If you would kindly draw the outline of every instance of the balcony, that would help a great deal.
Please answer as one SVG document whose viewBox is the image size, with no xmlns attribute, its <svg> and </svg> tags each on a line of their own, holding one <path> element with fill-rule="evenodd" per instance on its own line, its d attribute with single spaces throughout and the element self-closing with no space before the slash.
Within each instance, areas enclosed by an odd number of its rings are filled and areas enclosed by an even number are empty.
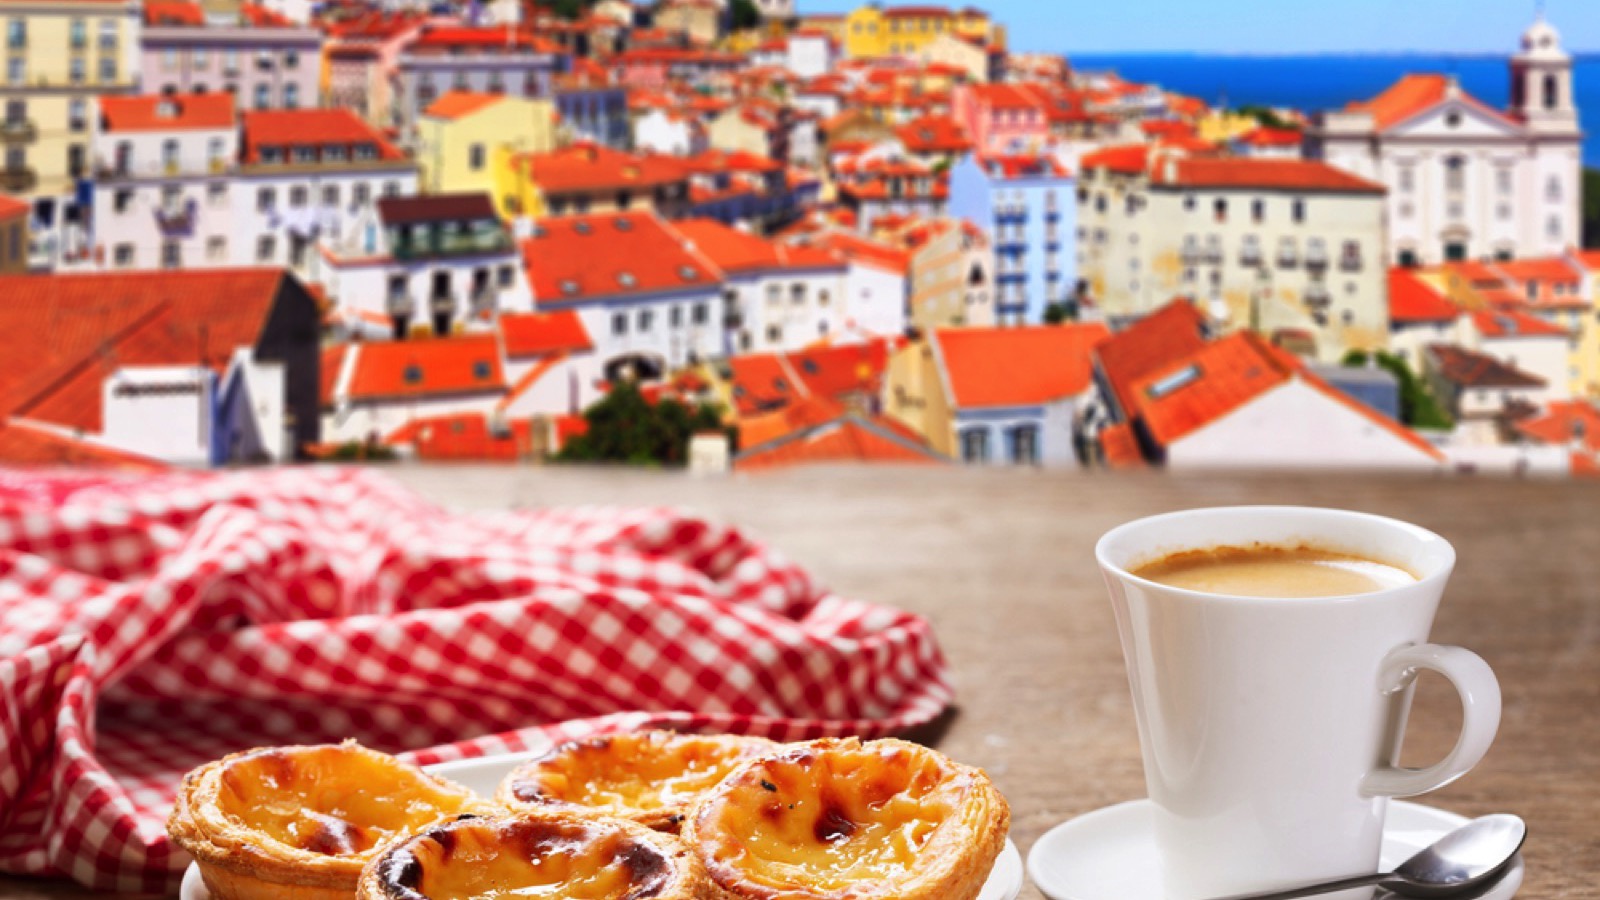
<svg viewBox="0 0 1600 900">
<path fill-rule="evenodd" d="M 1184 264 L 1189 265 L 1195 265 L 1200 263 L 1203 259 L 1203 254 L 1200 245 L 1193 238 L 1185 240 L 1181 253 L 1181 257 Z"/>
<path fill-rule="evenodd" d="M 38 132 L 36 124 L 32 120 L 22 119 L 20 120 L 7 120 L 0 124 L 0 143 L 30 143 L 37 139 Z"/>
<path fill-rule="evenodd" d="M 164 204 L 154 210 L 154 217 L 158 228 L 165 237 L 187 237 L 192 235 L 197 216 L 197 203 L 192 199 L 176 203 Z"/>
<path fill-rule="evenodd" d="M 1308 270 L 1317 272 L 1324 271 L 1330 262 L 1325 250 L 1321 245 L 1313 243 L 1307 247 L 1304 261 Z"/>
<path fill-rule="evenodd" d="M 32 167 L 24 166 L 16 168 L 9 168 L 0 170 L 0 190 L 13 193 L 32 191 L 37 185 L 37 173 Z"/>
<path fill-rule="evenodd" d="M 1347 273 L 1361 272 L 1363 266 L 1362 258 L 1359 253 L 1346 253 L 1341 256 L 1339 266 L 1340 270 Z"/>
<path fill-rule="evenodd" d="M 1240 255 L 1240 264 L 1246 267 L 1258 267 L 1262 261 L 1262 253 L 1259 245 L 1252 243 L 1247 243 L 1241 248 Z"/>
<path fill-rule="evenodd" d="M 510 253 L 514 248 L 511 238 L 498 223 L 486 223 L 466 233 L 447 234 L 433 228 L 413 232 L 408 240 L 391 235 L 392 254 L 397 260 L 408 261 L 449 256 Z"/>
<path fill-rule="evenodd" d="M 474 290 L 470 298 L 470 306 L 471 312 L 474 317 L 486 319 L 492 317 L 498 309 L 498 292 L 492 288 L 485 287 Z"/>
<path fill-rule="evenodd" d="M 1331 303 L 1331 294 L 1326 284 L 1315 282 L 1307 286 L 1303 295 L 1305 305 L 1312 310 L 1320 312 L 1326 309 Z"/>
<path fill-rule="evenodd" d="M 391 293 L 386 297 L 385 304 L 386 311 L 391 317 L 400 318 L 408 318 L 414 314 L 414 305 L 410 296 L 405 291 Z"/>
<path fill-rule="evenodd" d="M 1282 269 L 1287 269 L 1296 268 L 1299 264 L 1299 258 L 1297 250 L 1291 245 L 1285 245 L 1279 248 L 1276 259 L 1278 267 Z"/>
<path fill-rule="evenodd" d="M 1222 263 L 1224 254 L 1220 242 L 1208 244 L 1206 247 L 1203 256 L 1203 261 L 1214 265 Z"/>
<path fill-rule="evenodd" d="M 456 306 L 455 299 L 447 293 L 436 294 L 430 297 L 428 305 L 430 313 L 436 316 L 441 315 L 448 315 L 454 313 Z"/>
</svg>

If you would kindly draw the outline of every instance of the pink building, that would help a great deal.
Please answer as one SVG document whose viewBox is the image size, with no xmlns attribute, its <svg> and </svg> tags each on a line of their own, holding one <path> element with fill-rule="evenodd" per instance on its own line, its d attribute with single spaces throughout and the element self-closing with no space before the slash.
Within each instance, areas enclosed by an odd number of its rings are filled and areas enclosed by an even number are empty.
<svg viewBox="0 0 1600 900">
<path fill-rule="evenodd" d="M 299 25 L 262 6 L 245 3 L 234 9 L 206 10 L 198 3 L 181 0 L 159 0 L 145 4 L 141 42 L 141 86 L 147 94 L 204 94 L 210 92 L 232 94 L 239 109 L 290 109 L 319 106 L 318 87 L 322 34 L 314 28 Z"/>
<path fill-rule="evenodd" d="M 1050 137 L 1050 128 L 1044 105 L 1037 94 L 1018 85 L 999 83 L 956 86 L 952 98 L 953 116 L 969 136 L 977 152 L 981 154 L 1010 154 L 1040 150 Z"/>
</svg>

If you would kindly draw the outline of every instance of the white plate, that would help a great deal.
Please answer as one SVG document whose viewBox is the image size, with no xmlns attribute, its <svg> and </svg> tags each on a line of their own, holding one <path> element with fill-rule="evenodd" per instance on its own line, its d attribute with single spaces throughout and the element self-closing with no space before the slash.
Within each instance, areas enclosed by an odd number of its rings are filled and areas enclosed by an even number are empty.
<svg viewBox="0 0 1600 900">
<path fill-rule="evenodd" d="M 1153 839 L 1152 802 L 1146 799 L 1103 808 L 1056 826 L 1040 838 L 1028 853 L 1027 872 L 1034 884 L 1052 900 L 1162 900 L 1160 860 Z M 1413 803 L 1390 801 L 1379 864 L 1387 871 L 1447 833 L 1469 821 L 1456 814 Z M 1519 853 L 1501 879 L 1484 892 L 1472 895 L 1472 900 L 1510 900 L 1523 881 L 1523 863 Z"/>
<path fill-rule="evenodd" d="M 427 771 L 455 782 L 483 796 L 492 796 L 499 782 L 520 763 L 539 754 L 526 752 L 447 762 L 425 767 Z M 1015 844 L 1008 837 L 1006 843 L 977 900 L 1014 900 L 1019 895 L 1024 879 L 1023 861 Z M 185 872 L 180 887 L 180 900 L 211 900 L 197 867 L 192 862 Z"/>
</svg>

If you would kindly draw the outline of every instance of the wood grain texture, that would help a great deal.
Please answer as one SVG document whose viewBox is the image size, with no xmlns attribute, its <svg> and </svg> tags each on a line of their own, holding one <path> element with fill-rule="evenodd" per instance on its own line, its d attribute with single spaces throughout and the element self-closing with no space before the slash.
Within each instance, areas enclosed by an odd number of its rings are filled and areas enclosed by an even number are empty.
<svg viewBox="0 0 1600 900">
<path fill-rule="evenodd" d="M 678 474 L 531 468 L 399 467 L 391 474 L 441 503 L 460 508 L 582 504 L 671 505 L 700 509 L 782 549 L 842 594 L 906 608 L 932 619 L 956 678 L 959 708 L 937 743 L 945 753 L 986 768 L 1012 804 L 1014 837 L 1025 854 L 1041 833 L 1069 817 L 1144 794 L 1137 739 L 1113 618 L 1091 555 L 1094 541 L 1111 526 L 1144 515 L 1198 506 L 1267 502 L 1335 506 L 1394 516 L 1434 529 L 1455 543 L 1460 559 L 1432 638 L 1476 649 L 1499 674 L 1505 701 L 1500 737 L 1480 767 L 1424 801 L 1468 816 L 1508 810 L 1529 821 L 1525 898 L 1600 897 L 1600 615 L 1600 483 L 1310 476 L 1107 476 L 1029 471 L 814 469 L 720 479 L 693 479 Z M 1408 764 L 1439 757 L 1453 740 L 1460 712 L 1447 685 L 1424 676 L 1404 754 Z M 0 897 L 61 900 L 89 895 L 65 883 L 0 878 Z M 1040 900 L 1031 885 L 1021 896 Z"/>
</svg>

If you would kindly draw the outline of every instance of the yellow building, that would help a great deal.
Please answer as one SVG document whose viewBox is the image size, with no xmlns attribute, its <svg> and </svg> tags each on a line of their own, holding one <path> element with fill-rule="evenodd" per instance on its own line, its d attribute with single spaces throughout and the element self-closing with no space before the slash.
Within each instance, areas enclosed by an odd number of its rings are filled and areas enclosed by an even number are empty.
<svg viewBox="0 0 1600 900">
<path fill-rule="evenodd" d="M 926 333 L 892 352 L 885 371 L 883 409 L 886 415 L 913 431 L 937 451 L 952 457 L 958 452 L 954 412 L 948 402 L 931 337 Z"/>
<path fill-rule="evenodd" d="M 501 95 L 452 91 L 439 98 L 420 116 L 417 156 L 420 189 L 429 193 L 485 192 L 501 201 L 505 195 L 495 187 L 504 177 L 513 156 L 522 153 L 549 153 L 556 145 L 555 109 L 552 102 Z M 508 214 L 503 205 L 499 213 Z"/>
<path fill-rule="evenodd" d="M 0 190 L 41 200 L 71 196 L 75 177 L 86 176 L 93 161 L 88 157 L 97 96 L 135 92 L 139 54 L 141 3 L 124 0 L 0 0 L 0 22 L 4 23 L 5 68 L 0 83 L 5 118 L 0 121 Z"/>
<path fill-rule="evenodd" d="M 942 35 L 950 34 L 978 40 L 985 44 L 1003 47 L 1005 42 L 1004 30 L 992 22 L 985 12 L 969 8 L 955 11 L 935 6 L 908 6 L 887 8 L 867 4 L 846 15 L 844 30 L 845 55 L 852 58 L 915 57 Z"/>
<path fill-rule="evenodd" d="M 1217 109 L 1210 112 L 1196 123 L 1197 136 L 1203 140 L 1214 143 L 1228 143 L 1256 129 L 1260 123 L 1255 117 L 1221 109 Z"/>
<path fill-rule="evenodd" d="M 1573 363 L 1575 370 L 1574 396 L 1600 402 L 1600 251 L 1592 250 L 1579 252 L 1577 256 L 1585 275 L 1583 288 L 1592 305 L 1589 314 L 1583 316 L 1573 351 Z"/>
</svg>

